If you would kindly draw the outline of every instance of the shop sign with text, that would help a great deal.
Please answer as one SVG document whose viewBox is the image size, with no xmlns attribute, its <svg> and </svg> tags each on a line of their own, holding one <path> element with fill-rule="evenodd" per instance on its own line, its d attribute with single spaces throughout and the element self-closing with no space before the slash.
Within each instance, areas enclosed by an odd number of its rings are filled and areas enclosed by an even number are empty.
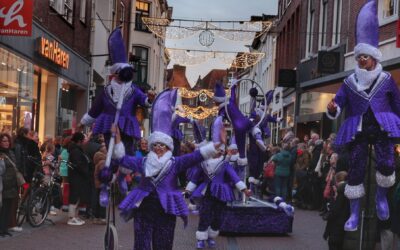
<svg viewBox="0 0 400 250">
<path fill-rule="evenodd" d="M 0 35 L 15 36 L 32 36 L 32 26 L 33 4 L 33 0 L 0 0 Z"/>
<path fill-rule="evenodd" d="M 69 62 L 70 54 L 65 51 L 61 49 L 58 42 L 53 40 L 49 40 L 49 39 L 43 37 L 39 37 L 38 39 L 37 37 L 37 50 L 39 54 L 40 55 L 48 59 L 58 65 L 66 69 L 70 68 L 69 67 Z"/>
</svg>

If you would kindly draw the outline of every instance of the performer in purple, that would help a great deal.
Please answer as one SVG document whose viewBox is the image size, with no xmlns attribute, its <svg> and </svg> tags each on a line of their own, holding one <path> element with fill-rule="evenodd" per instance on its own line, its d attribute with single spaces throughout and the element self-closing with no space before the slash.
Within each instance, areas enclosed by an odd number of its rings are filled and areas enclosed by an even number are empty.
<svg viewBox="0 0 400 250">
<path fill-rule="evenodd" d="M 352 231 L 357 230 L 359 220 L 360 200 L 365 194 L 363 182 L 366 169 L 368 153 L 368 144 L 373 143 L 376 156 L 376 180 L 377 184 L 376 195 L 376 207 L 377 215 L 380 220 L 387 220 L 389 216 L 389 210 L 386 197 L 388 188 L 395 183 L 394 164 L 393 139 L 400 137 L 400 93 L 394 80 L 388 72 L 384 72 L 380 63 L 382 55 L 378 48 L 379 38 L 379 27 L 377 13 L 376 1 L 369 1 L 362 8 L 357 18 L 356 29 L 356 40 L 357 44 L 354 50 L 357 63 L 354 73 L 347 77 L 335 97 L 327 106 L 327 115 L 331 118 L 337 118 L 344 109 L 346 109 L 346 118 L 337 135 L 336 142 L 337 146 L 347 146 L 350 152 L 350 168 L 348 176 L 348 183 L 345 188 L 345 195 L 350 199 L 351 215 L 345 224 L 345 231 Z"/>
<path fill-rule="evenodd" d="M 84 115 L 79 123 L 88 126 L 94 123 L 93 134 L 104 134 L 107 146 L 111 136 L 110 131 L 116 113 L 118 101 L 121 95 L 123 99 L 118 125 L 121 132 L 122 139 L 126 148 L 127 154 L 134 155 L 134 140 L 139 140 L 141 136 L 138 121 L 135 115 L 137 106 L 149 107 L 151 102 L 155 97 L 151 92 L 148 97 L 132 82 L 133 76 L 133 70 L 132 65 L 128 64 L 127 55 L 121 32 L 121 27 L 117 27 L 110 35 L 108 42 L 108 47 L 111 60 L 113 64 L 111 68 L 111 82 L 104 87 L 104 91 L 96 98 L 89 112 Z"/>
<path fill-rule="evenodd" d="M 252 193 L 246 187 L 245 183 L 240 180 L 233 168 L 224 158 L 224 151 L 221 147 L 219 152 L 216 156 L 201 163 L 199 167 L 196 168 L 192 178 L 186 188 L 187 192 L 192 192 L 191 198 L 196 199 L 202 198 L 199 213 L 200 217 L 199 220 L 198 231 L 196 232 L 197 248 L 201 249 L 205 248 L 205 241 L 207 240 L 208 245 L 211 249 L 216 246 L 215 239 L 218 235 L 223 221 L 223 211 L 226 205 L 226 203 L 235 200 L 231 184 L 234 183 L 237 189 L 249 196 Z M 214 138 L 220 138 L 220 130 L 213 130 L 212 131 Z"/>
<path fill-rule="evenodd" d="M 226 161 L 232 166 L 238 176 L 240 180 L 244 180 L 245 176 L 245 166 L 241 165 L 238 164 L 237 161 L 239 157 L 238 148 L 236 142 L 234 134 L 231 138 L 231 140 L 230 144 L 227 149 L 227 154 L 225 160 Z M 236 201 L 237 200 L 242 200 L 242 193 L 240 192 L 235 192 Z"/>
<path fill-rule="evenodd" d="M 120 171 L 126 173 L 139 171 L 143 177 L 138 186 L 129 193 L 119 206 L 121 214 L 126 221 L 134 217 L 134 231 L 135 237 L 134 249 L 141 250 L 167 250 L 173 248 L 174 231 L 176 222 L 176 216 L 182 217 L 186 226 L 187 222 L 188 209 L 182 195 L 177 186 L 177 177 L 179 173 L 184 171 L 215 155 L 219 146 L 211 143 L 204 146 L 190 154 L 178 157 L 173 157 L 172 152 L 174 148 L 171 136 L 171 123 L 172 113 L 174 109 L 171 104 L 172 97 L 177 90 L 170 90 L 160 93 L 154 103 L 152 111 L 152 132 L 149 138 L 149 154 L 144 158 L 139 159 L 125 154 L 124 146 L 117 133 L 116 143 L 116 148 L 114 152 L 114 158 L 119 159 Z"/>
</svg>

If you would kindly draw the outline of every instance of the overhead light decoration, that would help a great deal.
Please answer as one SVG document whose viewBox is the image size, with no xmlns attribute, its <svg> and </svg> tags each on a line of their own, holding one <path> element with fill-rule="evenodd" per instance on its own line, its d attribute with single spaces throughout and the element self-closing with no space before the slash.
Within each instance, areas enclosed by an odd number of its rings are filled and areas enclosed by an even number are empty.
<svg viewBox="0 0 400 250">
<path fill-rule="evenodd" d="M 179 105 L 178 109 L 176 111 L 177 115 L 181 116 L 182 117 L 190 117 L 198 120 L 202 120 L 205 119 L 210 116 L 216 116 L 218 113 L 218 109 L 220 109 L 216 106 L 211 108 L 202 107 L 202 106 L 192 108 L 192 107 L 185 105 Z"/>
<path fill-rule="evenodd" d="M 201 31 L 208 31 L 208 33 L 201 33 L 199 37 L 200 44 L 204 38 L 204 35 L 207 34 L 207 38 L 209 39 L 215 34 L 222 38 L 233 41 L 250 41 L 262 35 L 270 30 L 273 25 L 273 21 L 204 21 L 181 19 L 151 18 L 153 17 L 142 17 L 143 22 L 151 32 L 160 37 L 170 39 L 184 39 L 192 36 Z M 213 42 L 212 38 L 207 44 L 211 44 L 202 46 L 210 46 Z"/>
<path fill-rule="evenodd" d="M 239 68 L 245 68 L 250 67 L 258 63 L 265 55 L 265 53 L 257 52 L 234 52 L 214 51 L 192 50 L 166 48 L 169 59 L 175 60 L 173 61 L 178 64 L 187 66 L 200 64 L 205 62 L 210 59 L 214 58 L 219 60 L 226 64 L 228 64 L 232 67 Z"/>
<path fill-rule="evenodd" d="M 179 95 L 183 98 L 196 98 L 200 95 L 204 94 L 210 98 L 213 98 L 214 94 L 214 93 L 209 90 L 205 89 L 197 90 L 190 90 L 186 88 L 179 88 L 178 91 Z M 226 91 L 225 89 L 226 96 L 230 97 L 230 92 L 228 88 Z"/>
</svg>

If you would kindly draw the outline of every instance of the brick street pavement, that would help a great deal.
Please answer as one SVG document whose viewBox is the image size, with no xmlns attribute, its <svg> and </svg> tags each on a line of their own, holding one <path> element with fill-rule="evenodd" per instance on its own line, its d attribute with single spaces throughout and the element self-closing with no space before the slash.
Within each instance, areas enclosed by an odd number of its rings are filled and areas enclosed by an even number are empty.
<svg viewBox="0 0 400 250">
<path fill-rule="evenodd" d="M 83 226 L 68 226 L 66 223 L 66 213 L 60 213 L 60 215 L 50 217 L 56 222 L 54 226 L 48 223 L 39 228 L 32 228 L 27 224 L 24 225 L 24 231 L 20 233 L 13 233 L 13 237 L 0 238 L 0 249 L 11 250 L 80 250 L 102 249 L 103 236 L 105 228 L 88 222 Z M 219 237 L 217 241 L 218 249 L 239 250 L 259 250 L 280 249 L 285 250 L 300 249 L 315 249 L 322 250 L 327 249 L 327 243 L 322 239 L 322 235 L 325 224 L 315 211 L 309 211 L 297 210 L 294 221 L 293 233 L 287 236 L 249 237 Z M 190 216 L 188 227 L 184 231 L 182 221 L 178 219 L 175 236 L 174 245 L 174 249 L 179 250 L 195 249 L 195 234 L 197 223 L 197 216 Z M 126 223 L 118 219 L 117 226 L 120 250 L 132 249 L 133 243 L 133 226 L 132 222 Z"/>
</svg>

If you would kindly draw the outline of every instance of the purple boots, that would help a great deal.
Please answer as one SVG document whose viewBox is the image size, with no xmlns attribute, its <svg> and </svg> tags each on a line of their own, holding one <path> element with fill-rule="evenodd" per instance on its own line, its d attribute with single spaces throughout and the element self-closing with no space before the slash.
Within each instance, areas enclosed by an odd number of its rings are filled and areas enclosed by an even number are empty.
<svg viewBox="0 0 400 250">
<path fill-rule="evenodd" d="M 376 193 L 375 202 L 376 200 L 376 210 L 379 220 L 383 221 L 388 219 L 390 215 L 389 213 L 389 209 L 387 201 L 387 197 L 386 197 L 388 189 L 383 187 L 377 186 Z"/>
<path fill-rule="evenodd" d="M 360 202 L 361 198 L 356 198 L 358 199 L 350 199 L 350 207 L 351 213 L 350 217 L 346 222 L 344 228 L 345 231 L 356 231 L 358 227 L 359 221 Z"/>
</svg>

